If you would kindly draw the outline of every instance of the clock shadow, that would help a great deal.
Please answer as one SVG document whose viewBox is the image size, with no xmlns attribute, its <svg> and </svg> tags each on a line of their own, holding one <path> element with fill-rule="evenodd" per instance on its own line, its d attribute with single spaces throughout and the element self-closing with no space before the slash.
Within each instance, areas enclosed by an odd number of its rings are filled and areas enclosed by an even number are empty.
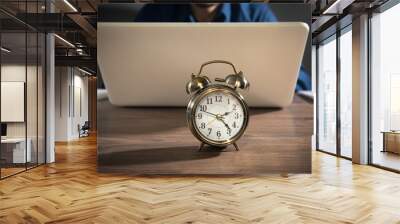
<svg viewBox="0 0 400 224">
<path fill-rule="evenodd" d="M 207 152 L 212 153 L 217 152 L 219 153 L 231 151 L 236 151 L 233 145 L 229 145 L 224 147 L 218 147 L 209 145 L 205 145 L 200 149 L 202 150 L 199 150 L 200 146 L 198 148 L 198 152 Z"/>
<path fill-rule="evenodd" d="M 99 153 L 98 158 L 98 165 L 103 166 L 110 166 L 114 165 L 118 166 L 131 165 L 136 165 L 157 164 L 174 162 L 185 161 L 200 160 L 207 159 L 219 156 L 225 150 L 212 147 L 205 147 L 200 151 L 198 152 L 199 146 L 183 146 L 179 147 L 160 147 L 156 148 L 136 149 L 126 149 L 122 151 L 106 153 Z"/>
</svg>

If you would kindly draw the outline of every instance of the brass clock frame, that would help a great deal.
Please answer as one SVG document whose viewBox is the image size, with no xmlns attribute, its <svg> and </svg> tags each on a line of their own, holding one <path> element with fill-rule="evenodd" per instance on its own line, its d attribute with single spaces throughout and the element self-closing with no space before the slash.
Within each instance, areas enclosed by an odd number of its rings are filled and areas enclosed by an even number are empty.
<svg viewBox="0 0 400 224">
<path fill-rule="evenodd" d="M 191 99 L 188 104 L 186 113 L 187 121 L 189 128 L 194 136 L 201 142 L 201 147 L 200 145 L 199 152 L 203 147 L 205 143 L 212 146 L 221 147 L 225 147 L 231 144 L 233 144 L 236 150 L 239 151 L 239 147 L 237 146 L 236 142 L 244 133 L 247 128 L 249 121 L 249 108 L 242 95 L 233 88 L 224 84 L 221 83 L 217 84 L 211 84 L 205 88 L 196 93 Z M 195 122 L 195 117 L 196 109 L 201 100 L 207 95 L 214 92 L 223 92 L 227 94 L 230 94 L 237 98 L 241 105 L 243 109 L 243 117 L 244 115 L 243 125 L 240 131 L 234 136 L 227 140 L 223 141 L 215 141 L 207 138 L 201 134 Z"/>
</svg>

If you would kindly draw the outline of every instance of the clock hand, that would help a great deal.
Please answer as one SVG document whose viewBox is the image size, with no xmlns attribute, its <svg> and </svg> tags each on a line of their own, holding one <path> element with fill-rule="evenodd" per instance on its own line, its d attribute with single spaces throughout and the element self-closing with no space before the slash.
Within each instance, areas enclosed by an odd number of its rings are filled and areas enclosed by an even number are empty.
<svg viewBox="0 0 400 224">
<path fill-rule="evenodd" d="M 231 129 L 227 123 L 221 118 L 222 119 L 217 119 L 222 122 L 228 130 L 232 130 Z"/>
<path fill-rule="evenodd" d="M 216 118 L 208 123 L 209 124 L 213 122 L 215 121 L 213 120 L 218 120 L 222 122 L 228 130 L 232 130 L 231 129 L 227 123 L 223 120 L 223 116 L 224 116 L 232 112 L 233 110 L 230 112 L 226 112 L 225 114 L 221 115 L 214 114 L 206 111 L 203 111 L 206 113 L 214 116 Z"/>
<path fill-rule="evenodd" d="M 232 111 L 228 112 L 226 112 L 223 114 L 222 115 L 222 116 L 226 116 L 230 114 Z"/>
<path fill-rule="evenodd" d="M 232 111 L 226 112 L 223 114 L 222 115 L 222 116 L 226 116 L 233 112 L 235 110 L 230 110 Z"/>
<path fill-rule="evenodd" d="M 204 111 L 205 113 L 215 116 L 213 117 L 217 117 L 217 115 L 206 111 Z"/>
<path fill-rule="evenodd" d="M 231 131 L 231 130 L 228 124 L 224 123 L 224 124 L 229 131 Z"/>
</svg>

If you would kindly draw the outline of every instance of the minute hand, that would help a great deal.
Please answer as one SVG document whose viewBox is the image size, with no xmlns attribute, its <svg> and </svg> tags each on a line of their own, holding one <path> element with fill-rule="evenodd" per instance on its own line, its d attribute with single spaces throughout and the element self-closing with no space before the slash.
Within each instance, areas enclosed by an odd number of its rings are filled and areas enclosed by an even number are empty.
<svg viewBox="0 0 400 224">
<path fill-rule="evenodd" d="M 222 122 L 228 130 L 232 130 L 231 129 L 227 123 L 222 119 L 217 119 Z"/>
<path fill-rule="evenodd" d="M 206 113 L 211 115 L 215 117 L 217 117 L 217 115 L 206 111 L 203 111 Z"/>
</svg>

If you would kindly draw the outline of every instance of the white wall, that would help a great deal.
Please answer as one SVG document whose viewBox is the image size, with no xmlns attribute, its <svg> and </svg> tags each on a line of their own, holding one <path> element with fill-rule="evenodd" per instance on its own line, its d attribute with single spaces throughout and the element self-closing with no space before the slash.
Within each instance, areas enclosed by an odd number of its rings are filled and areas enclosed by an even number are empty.
<svg viewBox="0 0 400 224">
<path fill-rule="evenodd" d="M 55 138 L 56 141 L 70 141 L 79 138 L 78 125 L 83 125 L 85 121 L 88 121 L 88 78 L 76 68 L 68 67 L 56 67 L 55 114 L 55 121 L 56 125 Z"/>
<path fill-rule="evenodd" d="M 7 64 L 9 65 L 2 65 L 1 68 L 1 81 L 4 82 L 9 82 L 13 81 L 22 82 L 26 83 L 25 77 L 26 73 L 26 69 L 25 65 L 11 64 Z M 25 123 L 23 122 L 10 122 L 12 123 L 7 123 L 7 133 L 8 137 L 24 137 L 25 135 Z M 33 67 L 31 66 L 27 68 L 28 69 L 28 74 L 33 74 L 29 71 L 32 71 Z M 8 108 L 1 108 L 1 110 L 5 110 Z M 4 97 L 6 96 L 1 96 Z"/>
<path fill-rule="evenodd" d="M 55 70 L 55 141 L 67 141 L 69 138 L 68 133 L 70 132 L 69 129 L 68 119 L 69 115 L 69 110 L 68 112 L 69 105 L 68 100 L 69 102 L 69 96 L 68 96 L 70 81 L 69 68 L 65 67 L 56 67 Z"/>
<path fill-rule="evenodd" d="M 45 96 L 44 83 L 42 70 L 41 66 L 37 67 L 28 65 L 26 68 L 24 64 L 3 64 L 1 67 L 1 82 L 24 82 L 26 85 L 26 108 L 25 105 L 21 108 L 21 112 L 26 114 L 26 121 L 18 122 L 7 122 L 7 138 L 24 138 L 25 134 L 29 140 L 32 153 L 32 161 L 35 162 L 37 157 L 40 163 L 44 163 L 44 158 L 45 142 L 44 138 L 45 130 L 44 102 Z M 10 110 L 10 108 L 2 107 L 1 110 Z M 2 95 L 2 97 L 8 98 L 6 96 Z M 36 153 L 40 153 L 38 157 Z"/>
<path fill-rule="evenodd" d="M 2 65 L 1 68 L 1 81 L 15 81 L 26 82 L 25 77 L 26 73 L 25 69 L 25 64 L 23 65 L 14 64 L 14 65 L 10 64 L 8 65 Z M 25 137 L 25 122 L 10 122 L 12 123 L 7 123 L 7 137 L 13 138 L 14 137 L 18 138 L 23 137 Z M 32 69 L 32 67 L 28 67 L 28 71 Z M 32 72 L 28 72 L 29 75 Z M 6 108 L 1 108 L 2 110 Z"/>
<path fill-rule="evenodd" d="M 6 81 L 4 82 L 11 81 L 26 82 L 25 78 L 26 74 L 28 79 L 29 83 L 28 82 L 29 87 L 35 86 L 35 88 L 27 88 L 27 105 L 31 107 L 27 112 L 36 111 L 36 79 L 32 76 L 36 76 L 36 67 L 32 66 L 25 67 L 25 65 L 11 64 L 6 65 L 1 65 L 1 81 Z M 25 122 L 7 122 L 7 137 L 25 137 Z M 32 130 L 36 130 L 36 113 L 27 113 L 28 127 L 28 138 L 30 132 L 29 128 L 32 127 Z M 2 108 L 3 111 L 7 108 Z M 27 73 L 26 72 L 25 68 L 27 69 Z"/>
<path fill-rule="evenodd" d="M 1 122 L 25 122 L 24 116 L 25 90 L 25 82 L 7 82 L 1 81 L 1 109 L 2 107 L 1 114 Z"/>
</svg>

